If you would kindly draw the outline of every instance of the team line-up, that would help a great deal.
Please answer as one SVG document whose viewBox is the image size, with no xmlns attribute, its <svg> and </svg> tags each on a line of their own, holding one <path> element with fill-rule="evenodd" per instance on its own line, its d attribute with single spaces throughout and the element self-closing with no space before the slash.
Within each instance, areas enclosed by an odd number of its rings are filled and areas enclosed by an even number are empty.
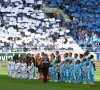
<svg viewBox="0 0 100 90">
<path fill-rule="evenodd" d="M 49 60 L 51 65 L 50 66 L 48 70 L 48 74 L 50 75 L 50 81 L 54 81 L 56 82 L 60 81 L 62 82 L 77 83 L 81 83 L 94 84 L 94 72 L 96 69 L 95 70 L 94 58 L 93 60 L 94 56 L 88 53 L 90 52 L 87 51 L 83 54 L 77 55 L 79 54 L 74 54 L 73 58 L 72 55 L 72 53 L 65 53 L 64 56 L 64 61 L 61 61 L 61 58 L 58 51 L 55 54 L 55 56 L 53 52 L 50 56 L 51 58 Z M 41 59 L 44 58 L 43 55 L 44 54 L 43 52 L 40 56 L 39 52 L 34 59 L 35 59 L 34 61 L 31 57 L 33 56 L 29 55 L 28 57 L 30 57 L 30 61 L 29 59 L 27 63 L 27 60 L 21 60 L 17 59 L 16 61 L 12 59 L 8 59 L 8 77 L 12 77 L 25 79 L 29 78 L 27 79 L 34 79 L 37 73 L 38 80 L 40 76 L 39 77 L 39 72 L 41 72 Z"/>
</svg>

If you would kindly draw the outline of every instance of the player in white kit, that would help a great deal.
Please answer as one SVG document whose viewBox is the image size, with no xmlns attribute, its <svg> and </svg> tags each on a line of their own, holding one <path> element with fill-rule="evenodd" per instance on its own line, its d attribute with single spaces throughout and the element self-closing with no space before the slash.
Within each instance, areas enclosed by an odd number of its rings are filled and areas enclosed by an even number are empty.
<svg viewBox="0 0 100 90">
<path fill-rule="evenodd" d="M 20 73 L 21 69 L 20 71 L 21 64 L 19 60 L 18 59 L 15 65 L 16 77 L 16 78 L 20 78 L 21 73 L 20 75 Z"/>
<path fill-rule="evenodd" d="M 11 60 L 11 77 L 14 78 L 15 78 L 15 61 L 13 60 Z"/>
<path fill-rule="evenodd" d="M 30 73 L 31 63 L 28 63 L 27 72 L 27 78 L 30 78 Z"/>
<path fill-rule="evenodd" d="M 27 74 L 29 79 L 33 79 L 33 63 L 28 63 L 28 70 L 27 68 L 28 73 L 29 74 Z"/>
<path fill-rule="evenodd" d="M 34 64 L 32 59 L 31 61 L 31 77 L 30 75 L 31 79 L 34 79 Z"/>
<path fill-rule="evenodd" d="M 27 65 L 26 61 L 22 61 L 21 68 L 21 78 L 23 79 L 27 78 Z"/>
<path fill-rule="evenodd" d="M 8 61 L 8 66 L 7 64 L 8 72 L 8 76 L 10 79 L 11 75 L 11 62 L 9 58 Z"/>
</svg>

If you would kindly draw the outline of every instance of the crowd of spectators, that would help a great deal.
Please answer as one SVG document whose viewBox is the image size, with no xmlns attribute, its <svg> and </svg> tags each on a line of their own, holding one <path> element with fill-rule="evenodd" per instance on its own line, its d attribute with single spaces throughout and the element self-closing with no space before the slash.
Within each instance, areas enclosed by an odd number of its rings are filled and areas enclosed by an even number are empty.
<svg viewBox="0 0 100 90">
<path fill-rule="evenodd" d="M 51 4 L 56 5 L 60 8 L 58 9 L 62 9 L 65 14 L 67 14 L 68 17 L 66 17 L 66 28 L 70 30 L 73 37 L 81 47 L 85 50 L 88 50 L 86 49 L 93 51 L 100 51 L 100 0 L 48 0 L 48 4 Z"/>
<path fill-rule="evenodd" d="M 38 50 L 42 49 L 49 50 L 57 50 L 61 49 L 62 50 L 73 49 L 70 44 L 72 44 L 72 42 L 70 42 L 70 38 L 66 35 L 70 32 L 69 30 L 63 31 L 61 29 L 59 25 L 60 20 L 56 18 L 52 18 L 50 17 L 46 18 L 45 15 L 45 14 L 42 9 L 43 2 L 41 1 L 43 0 L 0 0 L 0 51 L 3 52 L 19 52 L 31 50 Z"/>
</svg>

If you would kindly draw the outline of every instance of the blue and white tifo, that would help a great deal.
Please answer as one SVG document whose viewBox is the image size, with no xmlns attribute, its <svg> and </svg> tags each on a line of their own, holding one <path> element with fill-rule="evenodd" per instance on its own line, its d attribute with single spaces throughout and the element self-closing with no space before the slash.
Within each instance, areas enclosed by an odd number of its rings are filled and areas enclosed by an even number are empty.
<svg viewBox="0 0 100 90">
<path fill-rule="evenodd" d="M 89 50 L 90 52 L 100 52 L 100 5 L 100 0 L 0 0 L 0 52 L 25 52 L 29 50 L 42 50 L 70 50 L 81 51 L 79 48 L 83 49 L 84 51 Z M 100 60 L 100 54 L 96 53 L 98 59 Z M 55 8 L 52 7 L 55 6 Z"/>
</svg>

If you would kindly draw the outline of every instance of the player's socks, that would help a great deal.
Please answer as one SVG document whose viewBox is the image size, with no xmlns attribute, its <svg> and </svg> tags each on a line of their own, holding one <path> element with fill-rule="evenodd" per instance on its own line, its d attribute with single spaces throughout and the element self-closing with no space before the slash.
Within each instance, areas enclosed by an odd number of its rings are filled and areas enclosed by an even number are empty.
<svg viewBox="0 0 100 90">
<path fill-rule="evenodd" d="M 91 84 L 95 84 L 93 81 Z"/>
</svg>

